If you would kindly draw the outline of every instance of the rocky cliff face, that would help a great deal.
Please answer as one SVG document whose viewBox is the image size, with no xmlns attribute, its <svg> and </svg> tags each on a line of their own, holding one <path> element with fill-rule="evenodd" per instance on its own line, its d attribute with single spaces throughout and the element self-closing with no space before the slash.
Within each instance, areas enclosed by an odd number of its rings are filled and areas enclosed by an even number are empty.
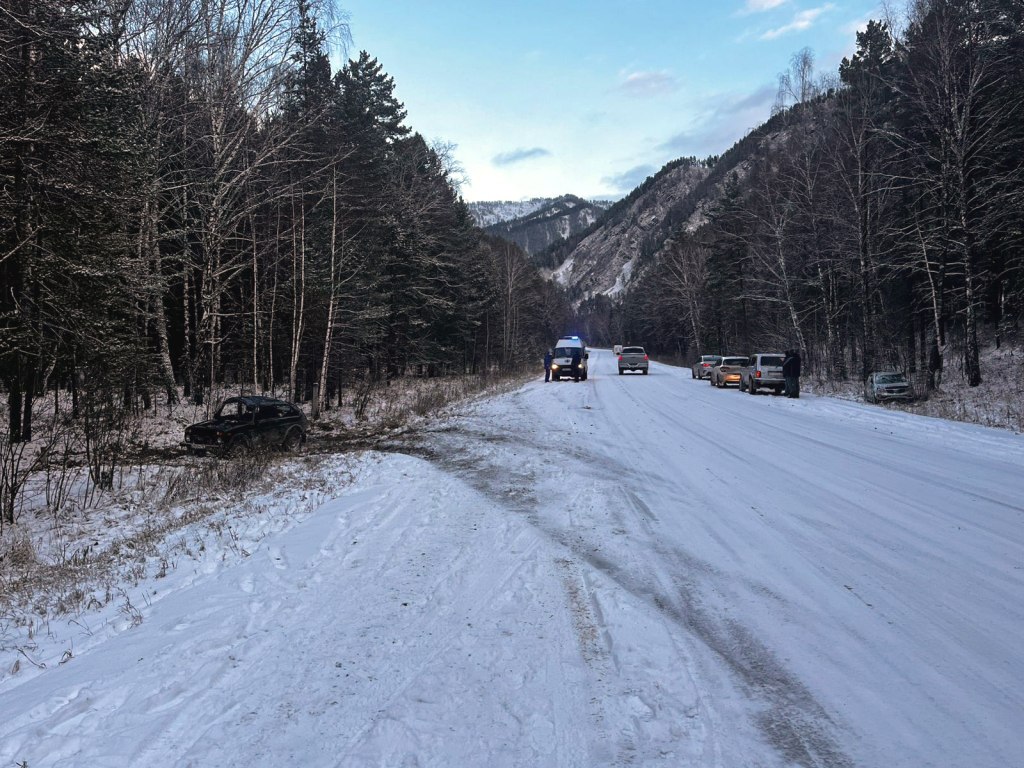
<svg viewBox="0 0 1024 768">
<path fill-rule="evenodd" d="M 531 209 L 517 218 L 505 219 L 486 228 L 491 233 L 520 242 L 543 273 L 566 287 L 575 306 L 601 294 L 615 301 L 645 269 L 654 264 L 679 230 L 694 232 L 707 221 L 708 212 L 720 201 L 728 178 L 735 178 L 742 188 L 753 158 L 765 143 L 779 140 L 781 121 L 774 117 L 742 139 L 721 156 L 702 160 L 691 157 L 672 161 L 621 200 L 605 208 L 597 202 L 598 213 L 588 213 L 579 198 L 568 196 L 543 203 L 538 199 L 529 202 Z M 509 207 L 512 203 L 476 203 L 472 206 Z"/>
<path fill-rule="evenodd" d="M 556 263 L 551 272 L 553 279 L 568 287 L 576 304 L 599 293 L 615 297 L 627 286 L 636 272 L 646 260 L 656 258 L 675 228 L 693 217 L 699 206 L 694 194 L 709 175 L 708 164 L 689 159 L 671 163 L 608 211 L 600 225 L 593 228 L 563 253 L 555 250 L 549 264 Z"/>
</svg>

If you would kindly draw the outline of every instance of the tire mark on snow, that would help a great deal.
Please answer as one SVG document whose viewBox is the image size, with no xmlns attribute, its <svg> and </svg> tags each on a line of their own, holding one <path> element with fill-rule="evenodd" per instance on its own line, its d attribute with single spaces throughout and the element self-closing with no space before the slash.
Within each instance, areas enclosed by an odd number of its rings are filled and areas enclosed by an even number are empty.
<svg viewBox="0 0 1024 768">
<path fill-rule="evenodd" d="M 682 631 L 695 638 L 724 663 L 752 699 L 765 707 L 754 720 L 765 741 L 789 764 L 810 768 L 852 768 L 853 764 L 833 736 L 836 724 L 810 691 L 761 640 L 740 622 L 719 615 L 702 604 L 701 588 L 714 583 L 716 572 L 709 564 L 683 551 L 653 544 L 661 572 L 677 574 L 668 586 L 643 579 L 642 571 L 630 570 L 601 553 L 602 542 L 575 528 L 571 531 L 542 521 L 536 510 L 536 500 L 528 494 L 511 499 L 505 490 L 511 468 L 496 465 L 474 445 L 480 434 L 466 440 L 456 429 L 430 440 L 405 444 L 404 450 L 414 453 L 459 476 L 484 495 L 513 512 L 520 513 L 542 533 L 639 600 L 651 606 Z M 567 584 L 570 602 L 580 623 L 577 629 L 582 654 L 596 664 L 601 657 L 601 648 L 582 601 L 580 588 Z M 644 469 L 610 463 L 606 457 L 576 447 L 568 452 L 601 477 L 644 476 Z M 643 519 L 651 512 L 641 500 L 627 499 L 650 542 L 655 541 Z M 501 433 L 503 442 L 514 442 L 510 432 Z M 523 451 L 534 448 L 524 439 Z M 519 482 L 529 482 L 529 475 L 521 475 Z"/>
</svg>

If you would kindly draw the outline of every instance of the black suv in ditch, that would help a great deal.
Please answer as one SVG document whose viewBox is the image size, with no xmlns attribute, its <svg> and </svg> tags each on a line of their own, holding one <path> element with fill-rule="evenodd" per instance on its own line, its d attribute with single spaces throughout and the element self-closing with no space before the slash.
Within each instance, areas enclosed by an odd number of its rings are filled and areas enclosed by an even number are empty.
<svg viewBox="0 0 1024 768">
<path fill-rule="evenodd" d="M 194 424 L 186 428 L 183 444 L 190 453 L 203 456 L 209 450 L 223 455 L 263 448 L 280 448 L 287 451 L 295 451 L 305 443 L 308 429 L 307 418 L 296 405 L 282 400 L 260 396 L 241 396 L 225 399 L 210 420 Z"/>
</svg>

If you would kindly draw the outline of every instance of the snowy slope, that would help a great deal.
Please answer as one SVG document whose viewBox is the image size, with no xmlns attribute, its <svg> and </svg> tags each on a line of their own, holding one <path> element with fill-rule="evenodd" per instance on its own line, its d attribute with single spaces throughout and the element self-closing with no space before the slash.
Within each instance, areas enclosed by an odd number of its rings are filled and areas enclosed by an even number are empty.
<svg viewBox="0 0 1024 768">
<path fill-rule="evenodd" d="M 1024 505 L 1024 440 L 1018 435 L 826 398 L 789 399 L 718 391 L 681 370 L 653 364 L 650 376 L 617 376 L 610 353 L 592 350 L 590 381 L 530 385 L 433 427 L 394 454 L 368 454 L 354 466 L 355 480 L 339 497 L 245 541 L 245 553 L 218 551 L 143 586 L 134 599 L 142 623 L 115 614 L 50 625 L 39 654 L 48 664 L 0 679 L 0 764 L 159 766 L 399 765 L 576 766 L 1012 766 L 1024 755 Z M 76 653 L 60 665 L 61 650 L 73 645 Z"/>
<path fill-rule="evenodd" d="M 467 203 L 469 211 L 478 227 L 485 228 L 503 222 L 526 216 L 552 203 L 556 198 L 531 198 L 526 200 L 514 201 L 478 201 Z"/>
</svg>

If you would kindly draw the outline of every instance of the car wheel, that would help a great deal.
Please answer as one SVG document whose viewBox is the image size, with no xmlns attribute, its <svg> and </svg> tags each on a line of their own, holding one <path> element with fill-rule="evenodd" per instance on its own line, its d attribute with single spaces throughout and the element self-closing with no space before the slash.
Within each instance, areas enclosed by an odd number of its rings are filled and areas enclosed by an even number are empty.
<svg viewBox="0 0 1024 768">
<path fill-rule="evenodd" d="M 692 369 L 691 370 L 691 377 L 692 379 L 696 379 L 697 378 L 695 373 L 694 373 Z"/>
<path fill-rule="evenodd" d="M 625 374 L 624 373 L 624 369 L 620 368 L 618 370 L 618 374 L 621 375 Z"/>
<path fill-rule="evenodd" d="M 647 368 L 646 368 L 642 370 L 643 375 L 647 375 L 649 371 L 648 370 Z"/>
<path fill-rule="evenodd" d="M 751 381 L 748 386 L 748 390 L 751 395 L 757 395 L 757 384 L 753 381 Z"/>
<path fill-rule="evenodd" d="M 281 446 L 284 451 L 291 453 L 297 452 L 301 448 L 302 442 L 302 435 L 300 429 L 296 428 L 292 428 L 286 434 Z"/>
<path fill-rule="evenodd" d="M 223 455 L 228 458 L 237 458 L 251 452 L 252 447 L 249 441 L 245 437 L 239 436 L 232 440 L 232 442 L 224 448 Z"/>
</svg>

